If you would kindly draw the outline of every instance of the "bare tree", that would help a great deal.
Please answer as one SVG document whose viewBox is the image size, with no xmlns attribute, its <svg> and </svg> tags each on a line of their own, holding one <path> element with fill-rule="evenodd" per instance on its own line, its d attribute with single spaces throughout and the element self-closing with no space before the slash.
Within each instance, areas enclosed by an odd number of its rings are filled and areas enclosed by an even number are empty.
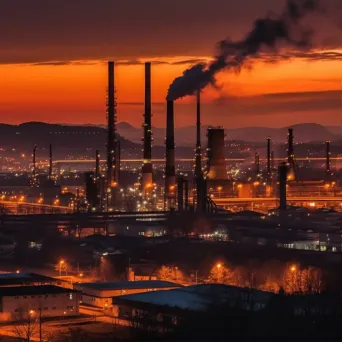
<svg viewBox="0 0 342 342">
<path fill-rule="evenodd" d="M 21 309 L 18 313 L 15 318 L 16 319 L 13 323 L 13 332 L 15 333 L 16 337 L 20 339 L 20 341 L 25 341 L 30 342 L 35 334 L 39 332 L 40 320 L 37 316 L 33 310 L 27 310 Z"/>
</svg>

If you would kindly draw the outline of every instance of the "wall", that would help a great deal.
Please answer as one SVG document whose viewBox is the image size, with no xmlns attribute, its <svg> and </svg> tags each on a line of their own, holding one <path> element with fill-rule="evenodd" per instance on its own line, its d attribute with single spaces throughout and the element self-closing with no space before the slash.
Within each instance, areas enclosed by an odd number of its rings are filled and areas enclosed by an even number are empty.
<svg viewBox="0 0 342 342">
<path fill-rule="evenodd" d="M 10 314 L 12 319 L 18 319 L 21 311 L 24 315 L 33 310 L 33 314 L 39 315 L 39 311 L 41 308 L 43 317 L 52 317 L 73 316 L 79 314 L 79 293 L 64 293 L 62 294 L 49 294 L 26 296 L 10 296 L 2 297 L 2 313 Z"/>
</svg>

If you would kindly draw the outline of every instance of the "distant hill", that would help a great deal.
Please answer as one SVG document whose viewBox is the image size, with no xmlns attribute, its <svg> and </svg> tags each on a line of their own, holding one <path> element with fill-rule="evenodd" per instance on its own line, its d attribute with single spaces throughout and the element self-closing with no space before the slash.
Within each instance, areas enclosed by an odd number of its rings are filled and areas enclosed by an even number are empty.
<svg viewBox="0 0 342 342">
<path fill-rule="evenodd" d="M 233 140 L 239 140 L 249 142 L 264 142 L 267 136 L 271 137 L 274 142 L 280 143 L 286 141 L 288 128 L 292 127 L 294 130 L 294 135 L 297 142 L 304 142 L 328 140 L 339 140 L 338 131 L 315 123 L 304 123 L 282 128 L 253 127 L 249 127 L 233 129 L 226 129 L 225 131 L 228 139 Z M 187 126 L 185 127 L 180 127 L 175 130 L 176 145 L 191 146 L 195 143 L 196 126 Z M 143 134 L 142 128 L 137 128 L 125 122 L 120 122 L 118 125 L 118 132 L 127 139 L 134 142 L 139 143 Z M 164 144 L 165 138 L 165 128 L 153 128 L 154 145 L 160 145 Z M 202 126 L 201 130 L 202 134 L 202 140 L 205 141 L 208 126 Z"/>
<path fill-rule="evenodd" d="M 97 126 L 68 125 L 50 124 L 39 122 L 28 122 L 18 125 L 14 125 L 0 124 L 0 147 L 21 148 L 24 146 L 31 148 L 35 145 L 48 148 L 49 143 L 54 144 L 54 148 L 63 149 L 78 149 L 82 150 L 89 149 L 96 149 L 103 150 L 106 142 L 107 133 L 105 129 Z M 119 137 L 122 149 L 129 148 L 139 148 L 139 146 L 125 138 Z"/>
</svg>

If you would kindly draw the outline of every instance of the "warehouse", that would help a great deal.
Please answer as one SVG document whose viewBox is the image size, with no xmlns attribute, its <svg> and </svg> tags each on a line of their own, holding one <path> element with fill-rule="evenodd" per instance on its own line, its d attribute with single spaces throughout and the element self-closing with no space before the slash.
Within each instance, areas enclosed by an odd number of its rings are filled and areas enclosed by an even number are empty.
<svg viewBox="0 0 342 342">
<path fill-rule="evenodd" d="M 106 309 L 112 307 L 112 298 L 117 296 L 161 290 L 168 290 L 181 287 L 182 285 L 173 282 L 154 280 L 149 281 L 134 281 L 112 282 L 79 283 L 74 285 L 75 290 L 82 292 L 82 299 L 81 297 L 82 304 L 94 306 Z"/>
<path fill-rule="evenodd" d="M 3 287 L 0 288 L 0 321 L 13 320 L 20 320 L 27 319 L 28 316 L 38 315 L 44 317 L 53 317 L 74 316 L 79 314 L 79 292 L 77 291 L 63 288 L 52 285 L 42 285 L 38 286 L 25 286 Z"/>
</svg>

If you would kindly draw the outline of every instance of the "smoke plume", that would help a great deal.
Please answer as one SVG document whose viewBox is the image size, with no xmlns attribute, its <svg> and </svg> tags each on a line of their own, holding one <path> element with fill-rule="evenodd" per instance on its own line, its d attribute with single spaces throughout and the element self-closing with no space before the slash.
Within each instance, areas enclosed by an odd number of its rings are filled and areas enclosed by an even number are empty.
<svg viewBox="0 0 342 342">
<path fill-rule="evenodd" d="M 216 74 L 220 71 L 229 68 L 239 71 L 247 60 L 257 56 L 264 47 L 276 52 L 280 42 L 296 49 L 303 49 L 310 46 L 311 36 L 312 32 L 303 29 L 300 25 L 301 19 L 311 12 L 318 10 L 318 0 L 288 0 L 285 8 L 280 16 L 276 17 L 269 15 L 264 18 L 258 19 L 254 22 L 254 27 L 246 36 L 243 40 L 239 41 L 223 40 L 217 44 L 218 52 L 213 61 L 209 63 L 199 63 L 184 71 L 182 76 L 175 79 L 168 89 L 167 100 L 175 100 L 182 97 L 193 94 L 209 85 L 216 86 Z"/>
</svg>

